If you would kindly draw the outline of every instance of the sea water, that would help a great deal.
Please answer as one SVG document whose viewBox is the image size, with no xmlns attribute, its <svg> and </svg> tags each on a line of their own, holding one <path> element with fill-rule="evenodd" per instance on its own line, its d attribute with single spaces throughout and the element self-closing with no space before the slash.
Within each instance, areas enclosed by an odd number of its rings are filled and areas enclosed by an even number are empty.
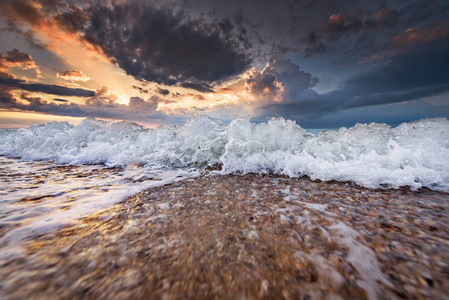
<svg viewBox="0 0 449 300">
<path fill-rule="evenodd" d="M 199 116 L 189 120 L 182 126 L 161 126 L 155 129 L 149 129 L 134 123 L 122 122 L 113 123 L 89 118 L 74 126 L 65 122 L 55 122 L 33 125 L 24 129 L 0 131 L 0 155 L 18 157 L 24 160 L 49 160 L 62 164 L 103 164 L 109 167 L 124 167 L 137 164 L 146 167 L 184 168 L 192 166 L 222 165 L 222 173 L 247 172 L 284 174 L 292 177 L 306 175 L 314 179 L 350 181 L 369 188 L 408 186 L 415 190 L 422 187 L 449 192 L 449 121 L 444 118 L 426 119 L 402 124 L 394 128 L 384 123 L 357 124 L 353 127 L 311 134 L 293 121 L 277 118 L 261 124 L 251 123 L 249 119 L 237 119 L 226 125 L 220 121 L 207 116 Z"/>
<path fill-rule="evenodd" d="M 145 168 L 135 165 L 111 168 L 101 164 L 75 165 L 62 165 L 53 161 L 27 161 L 6 157 L 0 157 L 0 230 L 7 232 L 0 235 L 0 264 L 23 255 L 23 242 L 57 229 L 63 226 L 80 224 L 79 220 L 86 216 L 97 212 L 145 189 L 160 186 L 200 174 L 193 168 L 186 170 L 149 167 Z"/>
<path fill-rule="evenodd" d="M 122 200 L 142 190 L 200 174 L 200 170 L 210 166 L 219 166 L 220 174 L 239 173 L 273 173 L 296 177 L 306 175 L 313 179 L 349 181 L 368 188 L 395 188 L 406 185 L 415 190 L 424 187 L 449 193 L 449 121 L 444 118 L 426 119 L 403 124 L 393 128 L 384 123 L 357 124 L 353 127 L 321 131 L 315 134 L 308 132 L 294 121 L 276 118 L 264 123 L 251 123 L 249 119 L 238 119 L 227 124 L 207 116 L 196 116 L 181 126 L 161 126 L 152 130 L 130 122 L 110 122 L 89 118 L 74 126 L 66 122 L 54 122 L 33 125 L 26 128 L 0 131 L 0 229 L 7 229 L 0 241 L 2 252 L 0 259 L 9 259 L 20 252 L 17 247 L 22 241 L 72 223 L 81 218 Z"/>
</svg>

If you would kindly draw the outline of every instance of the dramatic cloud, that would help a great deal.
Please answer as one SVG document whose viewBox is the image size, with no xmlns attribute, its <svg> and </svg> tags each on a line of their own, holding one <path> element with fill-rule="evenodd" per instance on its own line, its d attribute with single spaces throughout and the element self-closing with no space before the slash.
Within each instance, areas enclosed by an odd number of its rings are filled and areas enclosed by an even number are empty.
<svg viewBox="0 0 449 300">
<path fill-rule="evenodd" d="M 28 54 L 24 53 L 17 49 L 7 51 L 6 55 L 0 53 L 0 71 L 2 74 L 10 72 L 12 68 L 19 68 L 25 70 L 30 69 L 34 69 L 36 74 L 37 78 L 41 78 L 41 72 L 39 68 L 36 64 L 32 57 Z M 7 75 L 3 75 L 4 77 Z"/>
<path fill-rule="evenodd" d="M 27 93 L 22 93 L 20 97 L 20 101 L 14 98 L 10 90 L 5 90 L 0 85 L 0 108 L 45 113 L 54 115 L 78 117 L 93 117 L 123 120 L 123 119 L 140 122 L 155 122 L 165 120 L 172 123 L 183 123 L 187 116 L 170 116 L 170 121 L 168 115 L 158 110 L 158 105 L 167 103 L 167 101 L 156 96 L 154 96 L 146 100 L 139 97 L 131 97 L 128 105 L 116 103 L 116 98 L 108 93 L 106 88 L 97 91 L 93 97 L 87 98 L 84 104 L 69 103 L 62 99 L 54 99 L 55 101 L 64 103 L 59 104 L 47 101 L 39 97 L 35 97 Z"/>
<path fill-rule="evenodd" d="M 209 90 L 207 83 L 219 81 L 240 73 L 248 67 L 249 59 L 235 49 L 233 44 L 221 38 L 219 32 L 215 31 L 208 32 L 198 27 L 196 23 L 174 15 L 165 10 L 160 10 L 137 1 L 110 6 L 92 5 L 86 12 L 89 16 L 89 22 L 85 23 L 77 29 L 84 33 L 84 39 L 94 45 L 100 47 L 102 51 L 130 75 L 139 80 L 151 81 L 168 85 L 176 85 L 180 82 L 182 86 L 204 91 Z"/>
<path fill-rule="evenodd" d="M 40 10 L 40 6 L 37 1 L 29 0 L 4 0 L 0 2 L 0 9 L 3 14 L 7 16 L 10 23 L 24 22 L 28 22 L 32 25 L 39 26 L 45 18 L 44 13 Z"/>
<path fill-rule="evenodd" d="M 307 46 L 304 51 L 304 57 L 307 58 L 315 54 L 321 54 L 325 52 L 326 48 L 323 42 L 319 41 L 319 39 L 315 33 L 313 32 L 309 32 L 307 36 L 306 41 Z"/>
<path fill-rule="evenodd" d="M 253 68 L 253 69 L 249 71 L 249 78 L 246 80 L 245 85 L 246 90 L 260 101 L 266 99 L 278 102 L 283 101 L 283 97 L 284 89 L 281 82 L 278 81 L 276 76 L 271 70 L 266 68 L 260 72 L 257 68 Z"/>
<path fill-rule="evenodd" d="M 400 48 L 409 48 L 414 46 L 418 44 L 428 44 L 432 42 L 449 36 L 449 23 L 445 22 L 434 26 L 427 26 L 423 28 L 409 28 L 402 33 L 394 36 L 392 39 L 392 43 L 395 47 Z"/>
<path fill-rule="evenodd" d="M 12 78 L 8 78 L 0 77 L 0 87 L 4 87 L 10 89 L 17 89 L 24 90 L 32 92 L 40 92 L 48 94 L 58 95 L 63 96 L 69 96 L 88 97 L 93 96 L 96 94 L 92 91 L 79 88 L 70 88 L 58 85 L 51 85 L 35 83 L 36 84 L 26 83 L 25 81 Z"/>
<path fill-rule="evenodd" d="M 87 13 L 77 6 L 68 4 L 66 12 L 61 12 L 56 14 L 54 18 L 56 20 L 57 24 L 61 26 L 67 30 L 71 32 L 77 32 L 89 21 L 89 17 Z"/>
<path fill-rule="evenodd" d="M 385 3 L 378 6 L 374 11 L 368 9 L 362 10 L 350 9 L 345 12 L 332 13 L 322 25 L 308 33 L 301 41 L 306 44 L 303 56 L 307 58 L 313 55 L 325 53 L 331 48 L 339 48 L 347 50 L 343 56 L 345 60 L 357 59 L 357 61 L 368 62 L 373 61 L 373 58 L 384 58 L 387 51 L 387 46 L 396 46 L 410 42 L 410 39 L 421 38 L 414 35 L 430 34 L 429 39 L 440 38 L 446 31 L 446 20 L 449 15 L 449 6 L 440 1 L 430 1 L 420 6 L 418 1 L 406 1 L 400 5 L 389 3 L 390 7 Z M 394 44 L 388 42 L 392 36 L 396 39 Z M 428 29 L 417 33 L 421 27 Z M 434 22 L 440 17 L 441 22 Z M 430 27 L 435 30 L 430 32 Z M 430 10 L 435 11 L 430 14 Z M 444 24 L 434 26 L 439 23 Z"/>
<path fill-rule="evenodd" d="M 269 104 L 260 108 L 259 115 L 269 117 L 280 115 L 290 118 L 313 124 L 315 119 L 328 113 L 348 110 L 356 108 L 369 107 L 402 102 L 408 102 L 431 96 L 440 95 L 449 91 L 449 39 L 445 39 L 416 48 L 411 52 L 392 57 L 390 62 L 382 67 L 373 69 L 369 72 L 359 75 L 345 82 L 341 89 L 320 95 L 309 91 L 299 94 L 296 102 L 289 102 Z M 449 100 L 445 101 L 449 106 Z"/>
<path fill-rule="evenodd" d="M 373 30 L 382 30 L 386 28 L 392 27 L 398 24 L 399 17 L 399 13 L 397 10 L 389 8 L 382 8 L 374 14 L 363 19 L 360 19 L 359 13 L 355 11 L 350 11 L 348 15 L 344 18 L 340 13 L 331 15 L 326 22 L 323 29 L 332 40 L 348 34 L 357 34 L 362 31 Z"/>
<path fill-rule="evenodd" d="M 364 22 L 364 27 L 367 28 L 377 28 L 392 27 L 398 24 L 399 20 L 399 13 L 396 9 L 392 9 L 387 7 L 381 9 L 376 12 L 374 16 L 367 18 Z"/>
<path fill-rule="evenodd" d="M 361 20 L 357 16 L 353 16 L 347 19 L 344 19 L 341 14 L 332 14 L 327 21 L 324 27 L 325 30 L 331 38 L 338 38 L 340 35 L 351 32 L 358 32 L 362 24 Z"/>
<path fill-rule="evenodd" d="M 12 92 L 12 89 L 8 88 L 9 87 L 4 87 L 0 85 L 0 108 L 11 108 L 15 102 L 16 101 Z"/>
<path fill-rule="evenodd" d="M 449 90 L 449 38 L 432 44 L 425 45 L 420 48 L 393 58 L 386 66 L 372 72 L 360 75 L 348 81 L 344 89 L 340 91 L 336 91 L 335 94 L 344 93 L 338 98 L 347 98 L 343 103 L 347 107 L 366 105 L 372 105 L 412 100 L 427 96 L 432 96 L 443 92 Z"/>
<path fill-rule="evenodd" d="M 176 0 L 152 1 L 128 0 L 5 0 L 0 2 L 0 15 L 8 51 L 0 55 L 0 102 L 3 109 L 36 111 L 51 114 L 147 120 L 151 117 L 168 117 L 162 111 L 176 112 L 182 116 L 191 111 L 217 112 L 220 117 L 229 118 L 251 114 L 263 122 L 268 117 L 282 116 L 300 121 L 320 120 L 331 115 L 346 117 L 350 111 L 356 112 L 398 103 L 420 102 L 422 98 L 441 95 L 448 92 L 449 4 L 444 0 L 362 1 L 337 2 L 329 0 L 303 1 L 288 1 L 264 0 L 263 5 L 257 0 L 238 1 Z M 102 88 L 96 91 L 64 87 L 63 80 L 73 86 L 84 83 L 93 89 L 107 84 L 114 92 Z M 35 70 L 37 79 L 27 80 L 22 70 Z M 30 55 L 19 50 L 18 40 L 22 41 Z M 80 104 L 72 104 L 70 96 L 85 97 L 77 100 Z M 35 94 L 36 92 L 57 95 L 49 97 Z M 39 81 L 41 69 L 46 81 Z"/>
<path fill-rule="evenodd" d="M 258 100 L 266 99 L 277 102 L 295 102 L 299 100 L 300 95 L 312 88 L 319 82 L 318 78 L 312 76 L 310 73 L 300 70 L 299 66 L 289 60 L 283 59 L 279 59 L 268 63 L 262 71 L 260 71 L 255 67 L 246 74 L 245 89 Z"/>
<path fill-rule="evenodd" d="M 70 70 L 61 73 L 57 72 L 56 76 L 58 77 L 56 78 L 60 78 L 67 81 L 80 81 L 85 82 L 90 80 L 92 79 L 81 71 L 77 70 Z"/>
<path fill-rule="evenodd" d="M 293 101 L 293 102 L 298 100 L 298 96 L 312 88 L 319 82 L 318 78 L 312 76 L 310 73 L 300 70 L 299 66 L 295 64 L 289 60 L 283 59 L 278 59 L 268 64 L 264 71 L 267 73 L 271 73 L 275 75 L 282 83 L 285 87 L 287 95 L 286 101 Z"/>
<path fill-rule="evenodd" d="M 261 70 L 254 68 L 246 72 L 238 79 L 224 86 L 215 93 L 217 99 L 222 99 L 215 105 L 214 109 L 226 105 L 228 110 L 230 104 L 233 103 L 238 106 L 245 106 L 245 109 L 254 110 L 251 108 L 263 106 L 269 103 L 295 103 L 302 100 L 303 96 L 307 94 L 317 94 L 312 89 L 318 82 L 318 78 L 312 76 L 310 73 L 300 70 L 299 66 L 287 59 L 277 59 L 266 64 L 266 66 Z"/>
</svg>

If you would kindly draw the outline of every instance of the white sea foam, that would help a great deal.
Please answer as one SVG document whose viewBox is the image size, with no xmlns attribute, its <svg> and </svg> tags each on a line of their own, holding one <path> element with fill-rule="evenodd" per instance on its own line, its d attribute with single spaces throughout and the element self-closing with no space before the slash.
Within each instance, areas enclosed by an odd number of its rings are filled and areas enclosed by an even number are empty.
<svg viewBox="0 0 449 300">
<path fill-rule="evenodd" d="M 99 211 L 147 188 L 159 186 L 199 174 L 192 169 L 187 170 L 156 168 L 144 168 L 133 165 L 123 168 L 110 169 L 102 165 L 85 165 L 75 166 L 59 165 L 53 162 L 28 162 L 4 157 L 0 157 L 0 228 L 7 228 L 6 232 L 0 239 L 0 264 L 22 255 L 24 250 L 23 242 L 52 231 L 66 225 L 79 224 L 77 220 Z"/>
<path fill-rule="evenodd" d="M 189 120 L 185 125 L 178 127 L 161 126 L 155 129 L 148 129 L 133 123 L 122 122 L 114 123 L 88 118 L 76 126 L 61 122 L 33 125 L 25 129 L 0 131 L 0 155 L 13 156 L 34 160 L 47 159 L 60 163 L 77 164 L 103 163 L 108 166 L 125 166 L 138 163 L 147 166 L 184 167 L 196 164 L 214 165 L 220 162 L 223 167 L 222 173 L 241 172 L 272 172 L 294 176 L 307 175 L 315 179 L 349 181 L 371 188 L 409 186 L 414 189 L 424 187 L 449 192 L 449 121 L 443 118 L 427 119 L 402 124 L 395 128 L 379 123 L 358 124 L 351 128 L 341 128 L 337 131 L 324 131 L 315 135 L 308 133 L 293 121 L 277 118 L 261 124 L 251 123 L 249 119 L 236 119 L 228 125 L 207 116 L 199 116 Z"/>
</svg>

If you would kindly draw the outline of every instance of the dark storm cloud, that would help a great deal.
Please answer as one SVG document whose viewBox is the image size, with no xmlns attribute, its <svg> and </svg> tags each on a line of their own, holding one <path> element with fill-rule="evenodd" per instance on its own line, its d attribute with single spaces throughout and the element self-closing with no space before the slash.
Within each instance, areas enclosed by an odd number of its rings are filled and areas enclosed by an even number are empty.
<svg viewBox="0 0 449 300">
<path fill-rule="evenodd" d="M 313 120 L 328 113 L 342 111 L 350 109 L 387 104 L 412 101 L 426 97 L 435 96 L 449 91 L 449 38 L 416 47 L 411 51 L 393 57 L 388 64 L 348 80 L 344 83 L 341 89 L 324 94 L 318 94 L 312 90 L 306 90 L 291 101 L 267 105 L 261 108 L 261 114 L 266 118 L 281 115 L 285 117 L 299 120 L 313 124 Z"/>
<path fill-rule="evenodd" d="M 55 19 L 57 23 L 67 30 L 71 32 L 77 32 L 86 25 L 89 20 L 88 14 L 78 7 L 74 5 L 67 5 L 68 11 L 59 13 L 55 15 L 54 19 Z"/>
<path fill-rule="evenodd" d="M 449 10 L 449 2 L 443 0 L 423 1 L 413 1 L 405 2 L 405 5 L 401 8 L 400 13 L 404 15 L 408 24 L 420 24 L 429 21 L 442 20 L 447 19 L 447 15 Z"/>
<path fill-rule="evenodd" d="M 129 74 L 142 81 L 141 86 L 147 81 L 188 88 L 207 93 L 215 91 L 216 84 L 232 78 L 253 95 L 275 98 L 282 102 L 263 107 L 261 112 L 266 116 L 306 117 L 310 119 L 327 113 L 412 100 L 448 91 L 447 39 L 448 35 L 449 3 L 443 0 L 420 1 L 416 0 L 390 1 L 335 1 L 331 0 L 303 1 L 286 1 L 264 0 L 262 5 L 260 1 L 250 0 L 209 1 L 205 0 L 124 1 L 120 0 L 90 1 L 75 0 L 69 1 L 49 0 L 6 0 L 0 2 L 0 12 L 10 24 L 26 23 L 33 30 L 28 33 L 31 44 L 40 27 L 51 28 L 56 25 L 82 40 L 109 58 Z M 6 70 L 2 80 L 10 80 L 9 84 L 3 83 L 2 103 L 11 103 L 12 89 L 30 90 L 50 90 L 55 86 L 30 84 L 18 80 Z M 118 104 L 104 99 L 104 94 L 90 97 L 82 109 L 102 109 L 112 116 L 112 109 L 125 109 Z M 145 107 L 152 111 L 157 105 L 151 99 L 130 99 L 130 106 L 134 109 Z M 37 107 L 52 105 L 26 95 L 21 99 Z M 326 94 L 318 94 L 315 90 L 328 90 L 342 83 L 338 89 Z M 258 67 L 249 80 L 244 71 L 252 72 L 253 65 Z M 168 90 L 148 88 L 165 96 Z M 142 94 L 148 91 L 135 85 Z M 270 61 L 266 69 L 259 70 Z M 60 91 L 55 95 L 65 95 Z M 317 76 L 322 79 L 319 85 Z"/>
<path fill-rule="evenodd" d="M 366 16 L 360 16 L 360 12 L 354 11 L 350 11 L 345 17 L 341 14 L 333 14 L 329 17 L 324 26 L 323 29 L 328 35 L 332 39 L 340 38 L 342 36 L 352 34 L 357 34 L 362 31 L 371 30 L 377 30 L 377 31 L 392 27 L 398 24 L 399 20 L 399 11 L 386 7 L 380 9 L 373 14 Z"/>
<path fill-rule="evenodd" d="M 375 28 L 392 27 L 398 24 L 400 15 L 398 11 L 395 9 L 393 9 L 386 7 L 377 11 L 376 14 L 364 20 L 363 25 L 366 28 Z"/>
<path fill-rule="evenodd" d="M 343 95 L 349 99 L 344 102 L 344 106 L 349 107 L 364 105 L 372 105 L 417 99 L 426 96 L 431 96 L 449 90 L 449 38 L 442 40 L 416 48 L 393 58 L 389 64 L 379 70 L 358 76 L 346 82 L 346 87 L 341 91 L 350 91 L 349 95 Z"/>
<path fill-rule="evenodd" d="M 388 2 L 370 2 L 376 6 L 370 8 L 365 8 L 341 9 L 339 6 L 339 11 L 333 13 L 319 26 L 315 29 L 308 32 L 301 40 L 306 46 L 303 53 L 305 58 L 326 52 L 333 48 L 345 51 L 344 60 L 348 62 L 354 63 L 362 59 L 368 62 L 370 57 L 375 56 L 380 56 L 385 57 L 385 53 L 389 51 L 388 47 L 392 45 L 387 42 L 391 37 L 410 29 L 433 26 L 446 22 L 449 17 L 449 4 L 445 1 L 415 1 L 411 0 L 400 3 Z"/>
<path fill-rule="evenodd" d="M 278 59 L 268 63 L 264 69 L 260 72 L 256 67 L 249 72 L 249 77 L 245 83 L 245 87 L 248 92 L 253 95 L 259 100 L 265 100 L 288 103 L 294 101 L 303 93 L 313 87 L 319 82 L 318 78 L 312 76 L 310 73 L 300 70 L 299 66 L 286 59 Z"/>
<path fill-rule="evenodd" d="M 364 52 L 369 52 L 369 57 L 374 51 L 371 47 L 382 44 L 387 37 L 402 32 L 408 28 L 421 26 L 426 22 L 440 22 L 448 17 L 449 4 L 444 0 L 420 1 L 416 0 L 394 1 L 348 1 L 339 3 L 328 0 L 306 1 L 286 1 L 264 0 L 263 5 L 258 1 L 246 1 L 230 0 L 225 3 L 218 1 L 192 0 L 152 2 L 136 1 L 70 1 L 48 0 L 4 0 L 0 5 L 4 14 L 11 20 L 25 20 L 32 24 L 46 23 L 46 17 L 70 32 L 78 32 L 116 61 L 127 72 L 139 79 L 173 84 L 177 82 L 210 83 L 239 73 L 247 67 L 249 52 L 255 60 L 267 58 L 272 59 L 300 52 L 307 58 L 313 55 L 327 53 L 332 56 L 336 49 L 357 61 Z M 355 37 L 342 43 L 337 42 L 344 37 Z M 217 63 L 211 66 L 208 70 L 209 60 Z M 248 52 L 241 51 L 250 48 Z"/>
<path fill-rule="evenodd" d="M 182 83 L 205 90 L 206 84 L 220 81 L 239 74 L 249 67 L 250 58 L 240 50 L 250 46 L 247 38 L 246 28 L 237 25 L 239 36 L 231 41 L 226 33 L 226 24 L 206 24 L 187 15 L 170 10 L 173 6 L 168 5 L 164 8 L 158 8 L 142 1 L 115 2 L 103 1 L 92 2 L 80 1 L 76 6 L 76 1 L 6 0 L 0 4 L 1 13 L 6 15 L 10 24 L 16 25 L 20 22 L 26 22 L 37 28 L 55 23 L 71 33 L 80 33 L 80 38 L 92 44 L 129 74 L 139 80 L 175 85 Z M 39 44 L 34 40 L 34 31 L 28 31 L 27 36 L 28 41 L 38 48 Z"/>
<path fill-rule="evenodd" d="M 319 79 L 315 77 L 313 77 L 311 73 L 300 70 L 300 67 L 289 60 L 277 60 L 269 66 L 277 76 L 280 81 L 295 88 L 296 91 L 302 91 L 314 87 L 318 83 Z"/>
<path fill-rule="evenodd" d="M 307 58 L 315 54 L 320 54 L 325 52 L 326 48 L 323 42 L 319 40 L 322 38 L 318 36 L 317 35 L 317 34 L 313 32 L 309 32 L 306 38 L 304 39 L 307 46 L 304 50 L 304 57 Z"/>
<path fill-rule="evenodd" d="M 70 88 L 58 85 L 51 85 L 36 83 L 26 83 L 25 81 L 11 78 L 0 77 L 0 86 L 5 87 L 9 89 L 17 89 L 24 90 L 32 92 L 39 92 L 56 95 L 65 96 L 90 97 L 96 94 L 92 91 L 79 88 Z"/>
<path fill-rule="evenodd" d="M 368 35 L 387 35 L 398 28 L 404 30 L 411 25 L 406 23 L 410 15 L 418 12 L 408 12 L 407 7 L 417 0 L 407 0 L 399 2 L 371 1 L 342 1 L 338 2 L 329 0 L 303 1 L 286 1 L 264 0 L 262 5 L 260 1 L 250 0 L 246 1 L 230 0 L 223 4 L 218 1 L 194 0 L 183 0 L 184 7 L 191 15 L 196 10 L 208 17 L 212 15 L 223 32 L 233 32 L 239 25 L 246 30 L 246 38 L 256 61 L 263 60 L 267 61 L 276 58 L 284 58 L 290 55 L 300 53 L 307 58 L 315 54 L 320 54 L 330 51 L 341 37 L 356 37 L 360 39 Z M 355 39 L 343 46 L 343 51 L 354 46 Z M 433 7 L 438 11 L 442 5 L 443 1 L 430 1 L 437 2 Z M 313 40 L 307 39 L 310 35 L 317 38 Z M 432 14 L 428 14 L 427 19 L 432 18 Z"/>
<path fill-rule="evenodd" d="M 233 75 L 239 74 L 248 67 L 249 61 L 245 55 L 236 51 L 233 44 L 221 39 L 218 31 L 206 32 L 194 22 L 188 20 L 182 16 L 174 16 L 170 12 L 145 5 L 137 1 L 110 6 L 92 5 L 86 12 L 90 17 L 86 27 L 77 28 L 85 33 L 85 40 L 101 48 L 104 53 L 108 56 L 130 75 L 139 80 L 151 81 L 168 85 L 174 85 L 180 82 L 188 86 L 197 87 L 206 86 L 205 84 L 225 79 Z M 81 26 L 70 21 L 71 26 Z"/>
<path fill-rule="evenodd" d="M 347 18 L 343 18 L 341 14 L 332 14 L 327 21 L 324 27 L 324 29 L 328 34 L 330 38 L 334 39 L 340 37 L 341 35 L 353 32 L 356 33 L 361 29 L 362 23 L 357 15 L 353 15 Z"/>
<path fill-rule="evenodd" d="M 210 93 L 214 92 L 212 88 L 209 84 L 203 83 L 185 82 L 184 82 L 179 85 L 182 87 L 197 90 L 197 91 L 206 93 Z"/>
<path fill-rule="evenodd" d="M 251 62 L 262 64 L 276 58 L 286 58 L 299 53 L 305 58 L 325 53 L 336 62 L 345 60 L 347 64 L 353 64 L 364 58 L 368 58 L 385 50 L 382 46 L 389 37 L 410 28 L 420 27 L 432 22 L 442 22 L 449 17 L 449 4 L 442 0 L 423 1 L 409 0 L 392 2 L 378 1 L 355 1 L 337 2 L 328 0 L 306 1 L 286 1 L 264 0 L 262 5 L 256 0 L 241 1 L 231 0 L 225 2 L 204 0 L 130 1 L 89 1 L 5 0 L 0 5 L 3 11 L 11 22 L 25 21 L 36 26 L 46 23 L 56 24 L 72 33 L 79 33 L 80 38 L 91 43 L 115 62 L 129 74 L 139 80 L 156 82 L 171 85 L 185 82 L 203 84 L 211 84 L 239 74 L 248 69 Z"/>
<path fill-rule="evenodd" d="M 323 42 L 319 42 L 319 43 L 309 46 L 304 50 L 304 57 L 306 58 L 310 57 L 315 54 L 321 54 L 326 52 L 326 47 Z"/>
</svg>

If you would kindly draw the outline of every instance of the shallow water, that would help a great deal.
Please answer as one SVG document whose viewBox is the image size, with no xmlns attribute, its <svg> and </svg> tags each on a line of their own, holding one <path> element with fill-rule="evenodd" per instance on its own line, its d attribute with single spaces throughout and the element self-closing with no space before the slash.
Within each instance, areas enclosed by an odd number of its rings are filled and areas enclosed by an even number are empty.
<svg viewBox="0 0 449 300">
<path fill-rule="evenodd" d="M 1 253 L 0 259 L 8 259 L 18 255 L 22 252 L 21 243 L 64 226 L 75 223 L 81 218 L 121 201 L 130 196 L 135 194 L 144 189 L 162 185 L 183 179 L 189 176 L 195 176 L 195 170 L 167 169 L 152 167 L 143 168 L 136 165 L 131 165 L 124 168 L 101 165 L 62 165 L 54 162 L 46 161 L 34 162 L 5 157 L 0 157 L 0 232 L 2 236 L 0 240 Z"/>
</svg>

